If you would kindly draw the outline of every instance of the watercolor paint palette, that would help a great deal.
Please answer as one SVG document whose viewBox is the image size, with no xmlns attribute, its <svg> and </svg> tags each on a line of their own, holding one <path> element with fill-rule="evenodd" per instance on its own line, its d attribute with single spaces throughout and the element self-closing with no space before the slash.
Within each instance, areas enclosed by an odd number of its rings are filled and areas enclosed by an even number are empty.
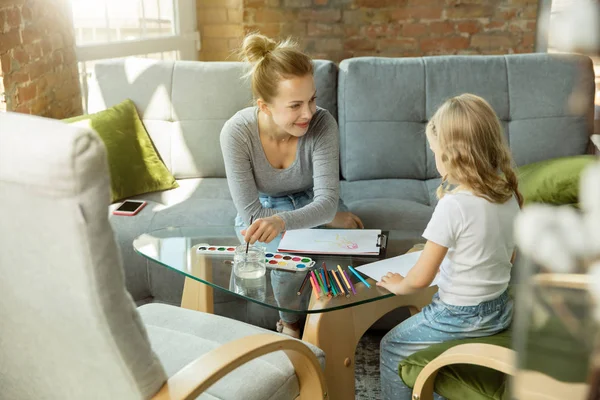
<svg viewBox="0 0 600 400">
<path fill-rule="evenodd" d="M 286 269 L 294 271 L 300 271 L 309 269 L 315 265 L 315 261 L 308 257 L 282 253 L 266 252 L 265 255 L 265 261 L 267 268 L 271 268 Z M 200 244 L 195 251 L 199 254 L 208 254 L 217 256 L 220 255 L 233 257 L 235 252 L 235 246 L 219 246 L 204 244 Z"/>
</svg>

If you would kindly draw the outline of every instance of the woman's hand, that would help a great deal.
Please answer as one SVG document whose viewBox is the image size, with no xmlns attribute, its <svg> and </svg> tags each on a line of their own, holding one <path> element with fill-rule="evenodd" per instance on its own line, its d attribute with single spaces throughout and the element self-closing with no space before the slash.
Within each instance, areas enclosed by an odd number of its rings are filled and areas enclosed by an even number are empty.
<svg viewBox="0 0 600 400">
<path fill-rule="evenodd" d="M 334 218 L 330 223 L 325 225 L 325 226 L 329 228 L 344 229 L 364 229 L 364 226 L 362 222 L 359 217 L 355 215 L 350 212 L 337 212 Z"/>
<path fill-rule="evenodd" d="M 269 243 L 277 237 L 281 232 L 285 230 L 285 224 L 282 218 L 276 215 L 270 217 L 257 219 L 247 229 L 240 231 L 245 237 L 245 241 L 253 244 L 258 241 L 265 243 Z"/>
<path fill-rule="evenodd" d="M 389 272 L 381 278 L 381 281 L 377 282 L 376 285 L 384 288 L 397 295 L 402 293 L 401 289 L 403 280 L 406 278 L 397 273 Z"/>
</svg>

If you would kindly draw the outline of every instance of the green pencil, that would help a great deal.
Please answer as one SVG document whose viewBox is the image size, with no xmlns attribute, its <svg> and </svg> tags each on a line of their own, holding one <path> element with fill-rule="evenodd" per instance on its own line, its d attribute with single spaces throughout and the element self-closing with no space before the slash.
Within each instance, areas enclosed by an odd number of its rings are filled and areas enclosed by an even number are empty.
<svg viewBox="0 0 600 400">
<path fill-rule="evenodd" d="M 338 291 L 337 293 L 336 286 L 334 280 L 332 276 L 330 276 L 331 272 L 326 269 L 325 268 L 325 273 L 326 273 L 328 278 L 330 282 L 330 286 L 334 297 L 337 297 L 338 295 Z"/>
<path fill-rule="evenodd" d="M 315 274 L 317 278 L 319 284 L 323 293 L 324 294 L 328 293 L 326 292 L 323 284 L 322 279 L 318 270 L 316 270 L 317 272 Z"/>
</svg>

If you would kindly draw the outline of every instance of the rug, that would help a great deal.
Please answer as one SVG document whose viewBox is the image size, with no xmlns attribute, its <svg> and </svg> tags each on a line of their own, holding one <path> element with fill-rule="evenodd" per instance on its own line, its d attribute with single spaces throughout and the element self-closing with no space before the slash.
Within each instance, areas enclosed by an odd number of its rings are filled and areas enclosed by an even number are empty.
<svg viewBox="0 0 600 400">
<path fill-rule="evenodd" d="M 380 400 L 381 396 L 379 374 L 379 360 L 380 350 L 379 346 L 381 340 L 385 334 L 385 331 L 371 330 L 365 333 L 361 339 L 357 348 L 355 359 L 355 396 L 356 400 Z"/>
</svg>

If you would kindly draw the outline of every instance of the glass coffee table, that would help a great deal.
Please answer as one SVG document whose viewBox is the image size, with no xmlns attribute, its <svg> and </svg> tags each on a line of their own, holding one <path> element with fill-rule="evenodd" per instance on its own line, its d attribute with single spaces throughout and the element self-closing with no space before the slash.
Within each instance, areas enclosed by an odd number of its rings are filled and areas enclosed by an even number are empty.
<svg viewBox="0 0 600 400">
<path fill-rule="evenodd" d="M 330 399 L 354 399 L 354 358 L 357 345 L 364 332 L 386 313 L 396 308 L 406 306 L 414 314 L 430 302 L 437 290 L 435 286 L 410 296 L 396 296 L 385 289 L 376 286 L 374 280 L 363 276 L 372 287 L 368 288 L 352 274 L 351 278 L 357 294 L 347 297 L 341 296 L 333 297 L 321 296 L 319 300 L 313 294 L 310 285 L 306 286 L 299 297 L 294 293 L 290 298 L 296 297 L 298 301 L 287 301 L 274 294 L 272 276 L 275 272 L 285 279 L 294 292 L 298 291 L 305 276 L 305 272 L 274 271 L 268 268 L 264 278 L 246 280 L 237 278 L 233 273 L 233 253 L 226 250 L 240 243 L 234 226 L 205 226 L 201 227 L 175 227 L 153 231 L 142 235 L 134 240 L 133 245 L 136 252 L 149 259 L 186 276 L 181 307 L 206 312 L 213 313 L 213 290 L 217 289 L 267 307 L 290 313 L 308 314 L 302 339 L 322 349 L 326 355 L 326 367 L 325 371 Z M 346 269 L 348 265 L 355 267 L 376 261 L 375 257 L 331 255 L 310 255 L 318 268 L 325 262 L 329 270 L 339 265 Z M 404 237 L 401 232 L 389 231 L 385 258 L 404 254 L 418 244 L 418 240 Z M 196 252 L 199 246 L 206 244 L 225 249 L 215 255 Z"/>
</svg>

